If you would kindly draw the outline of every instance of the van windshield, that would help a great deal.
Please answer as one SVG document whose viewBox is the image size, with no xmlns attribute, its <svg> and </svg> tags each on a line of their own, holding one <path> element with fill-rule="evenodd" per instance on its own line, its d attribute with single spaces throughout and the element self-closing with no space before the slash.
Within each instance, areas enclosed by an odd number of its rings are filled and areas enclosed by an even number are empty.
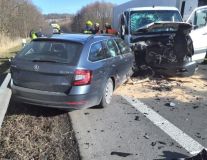
<svg viewBox="0 0 207 160">
<path fill-rule="evenodd" d="M 46 41 L 48 40 L 39 40 L 41 41 L 35 40 L 37 41 L 33 41 L 26 46 L 17 54 L 16 58 L 31 61 L 49 62 L 66 63 L 71 65 L 75 65 L 77 62 L 81 52 L 82 48 L 82 44 L 77 43 L 73 42 L 58 41 L 52 40 Z"/>
<path fill-rule="evenodd" d="M 179 12 L 175 10 L 176 11 L 158 10 L 148 10 L 144 11 L 132 11 L 130 15 L 131 15 L 130 22 L 130 30 L 132 34 L 136 33 L 137 30 L 142 27 L 151 23 L 155 22 L 164 21 L 181 22 L 182 22 L 182 18 Z"/>
</svg>

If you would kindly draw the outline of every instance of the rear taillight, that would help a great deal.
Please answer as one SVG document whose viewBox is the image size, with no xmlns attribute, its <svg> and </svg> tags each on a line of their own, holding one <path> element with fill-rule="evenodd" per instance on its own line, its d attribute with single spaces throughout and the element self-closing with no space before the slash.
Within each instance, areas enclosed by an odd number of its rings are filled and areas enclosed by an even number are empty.
<svg viewBox="0 0 207 160">
<path fill-rule="evenodd" d="M 77 86 L 86 85 L 90 84 L 92 79 L 92 71 L 88 70 L 76 70 L 74 74 L 75 74 L 74 83 L 73 81 L 73 86 Z"/>
</svg>

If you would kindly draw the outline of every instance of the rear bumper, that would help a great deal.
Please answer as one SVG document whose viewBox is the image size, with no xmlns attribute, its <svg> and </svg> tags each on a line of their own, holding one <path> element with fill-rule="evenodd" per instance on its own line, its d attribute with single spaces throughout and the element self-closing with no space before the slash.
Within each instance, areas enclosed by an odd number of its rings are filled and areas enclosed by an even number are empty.
<svg viewBox="0 0 207 160">
<path fill-rule="evenodd" d="M 158 72 L 158 73 L 170 76 L 192 76 L 195 72 L 198 66 L 196 62 L 194 60 L 193 62 L 189 62 L 180 64 L 168 64 L 157 66 L 152 67 Z"/>
<path fill-rule="evenodd" d="M 79 109 L 88 108 L 99 104 L 100 98 L 97 94 L 88 94 L 90 93 L 79 95 L 67 95 L 63 93 L 52 92 L 48 92 L 31 89 L 16 86 L 11 82 L 12 95 L 15 101 L 18 101 L 24 103 L 36 105 L 40 106 L 56 108 L 65 109 Z"/>
</svg>

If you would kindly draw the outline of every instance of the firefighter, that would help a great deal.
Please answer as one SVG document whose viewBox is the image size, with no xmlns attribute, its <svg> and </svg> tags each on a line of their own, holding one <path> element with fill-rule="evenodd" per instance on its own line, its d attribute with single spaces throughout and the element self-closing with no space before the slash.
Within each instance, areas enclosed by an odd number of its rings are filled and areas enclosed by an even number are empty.
<svg viewBox="0 0 207 160">
<path fill-rule="evenodd" d="M 38 38 L 38 37 L 35 31 L 33 30 L 31 30 L 30 33 L 30 37 L 32 40 Z"/>
<path fill-rule="evenodd" d="M 108 34 L 112 34 L 117 35 L 117 31 L 111 27 L 112 26 L 108 23 L 105 23 L 105 33 Z"/>
<path fill-rule="evenodd" d="M 100 26 L 99 23 L 95 23 L 94 25 L 93 34 L 101 34 Z"/>
<path fill-rule="evenodd" d="M 92 29 L 93 23 L 89 20 L 88 20 L 85 25 L 86 25 L 83 31 L 84 34 L 93 34 L 93 27 Z"/>
</svg>

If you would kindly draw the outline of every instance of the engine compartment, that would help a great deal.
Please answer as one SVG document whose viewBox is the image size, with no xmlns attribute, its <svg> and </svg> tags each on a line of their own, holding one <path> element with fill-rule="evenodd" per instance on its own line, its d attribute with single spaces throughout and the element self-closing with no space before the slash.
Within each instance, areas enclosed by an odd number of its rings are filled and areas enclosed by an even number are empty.
<svg viewBox="0 0 207 160">
<path fill-rule="evenodd" d="M 182 63 L 186 62 L 191 61 L 191 58 L 194 53 L 192 40 L 191 40 L 190 36 L 183 33 L 177 32 L 179 33 L 175 33 L 168 35 L 161 35 L 143 38 L 142 41 L 136 43 L 133 48 L 135 55 L 136 62 L 137 66 L 139 66 L 145 64 L 154 67 L 156 67 L 156 65 L 160 65 L 172 63 Z"/>
</svg>

